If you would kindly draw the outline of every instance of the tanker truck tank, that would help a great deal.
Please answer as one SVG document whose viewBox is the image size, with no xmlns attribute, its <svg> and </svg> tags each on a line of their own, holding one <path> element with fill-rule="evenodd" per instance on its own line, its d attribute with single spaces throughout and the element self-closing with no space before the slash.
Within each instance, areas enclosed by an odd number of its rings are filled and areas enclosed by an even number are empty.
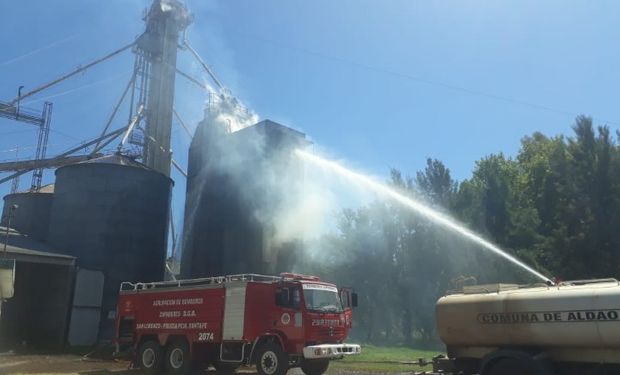
<svg viewBox="0 0 620 375">
<path fill-rule="evenodd" d="M 449 294 L 439 299 L 436 305 L 436 313 L 438 333 L 447 348 L 447 361 L 451 362 L 451 367 L 476 373 L 494 375 L 505 372 L 508 367 L 522 366 L 524 370 L 515 374 L 539 373 L 544 374 L 590 374 L 589 369 L 593 366 L 604 367 L 613 374 L 620 373 L 620 283 L 614 279 L 565 282 L 554 286 L 542 284 L 524 286 L 509 284 L 484 285 L 464 287 L 461 292 Z"/>
</svg>

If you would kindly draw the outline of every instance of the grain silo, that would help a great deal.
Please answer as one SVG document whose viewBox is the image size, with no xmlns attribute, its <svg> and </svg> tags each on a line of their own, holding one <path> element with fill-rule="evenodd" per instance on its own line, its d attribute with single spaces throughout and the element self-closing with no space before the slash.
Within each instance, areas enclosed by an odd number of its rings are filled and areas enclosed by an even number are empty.
<svg viewBox="0 0 620 375">
<path fill-rule="evenodd" d="M 146 168 L 140 164 L 121 156 L 115 155 L 59 168 L 56 172 L 55 194 L 51 210 L 48 241 L 55 247 L 77 258 L 77 267 L 101 271 L 105 274 L 99 338 L 105 340 L 113 337 L 113 322 L 119 285 L 123 281 L 154 281 L 163 279 L 167 244 L 167 234 L 170 206 L 172 180 L 164 175 Z"/>
<path fill-rule="evenodd" d="M 298 188 L 297 184 L 303 180 L 303 170 L 300 160 L 293 155 L 293 150 L 308 143 L 304 134 L 269 120 L 265 120 L 235 132 L 229 132 L 215 124 L 204 121 L 199 125 L 190 147 L 181 271 L 181 277 L 188 278 L 240 273 L 276 273 L 289 270 L 302 245 L 301 239 L 293 239 L 275 244 L 272 240 L 275 230 L 274 218 L 288 194 Z"/>
<path fill-rule="evenodd" d="M 47 185 L 36 191 L 28 191 L 9 194 L 4 197 L 4 206 L 1 219 L 0 224 L 7 227 L 10 214 L 11 227 L 32 238 L 41 241 L 45 241 L 48 233 L 49 221 L 54 189 L 54 185 Z M 15 204 L 18 208 L 9 213 Z"/>
</svg>

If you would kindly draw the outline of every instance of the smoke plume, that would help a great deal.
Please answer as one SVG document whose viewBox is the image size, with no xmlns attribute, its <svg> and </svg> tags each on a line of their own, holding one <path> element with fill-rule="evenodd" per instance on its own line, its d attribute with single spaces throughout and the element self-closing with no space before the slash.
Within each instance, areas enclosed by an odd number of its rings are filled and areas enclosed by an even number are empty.
<svg viewBox="0 0 620 375">
<path fill-rule="evenodd" d="M 243 129 L 258 122 L 259 116 L 253 111 L 244 106 L 237 98 L 224 90 L 217 92 L 210 87 L 209 97 L 206 103 L 205 116 L 205 121 L 216 126 L 222 126 L 230 133 Z"/>
</svg>

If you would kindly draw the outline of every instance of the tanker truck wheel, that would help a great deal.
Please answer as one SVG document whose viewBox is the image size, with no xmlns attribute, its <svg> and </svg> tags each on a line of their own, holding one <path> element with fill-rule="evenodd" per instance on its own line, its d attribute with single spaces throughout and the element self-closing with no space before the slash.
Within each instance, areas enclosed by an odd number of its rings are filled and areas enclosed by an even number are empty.
<svg viewBox="0 0 620 375">
<path fill-rule="evenodd" d="M 485 375 L 553 375 L 552 371 L 542 363 L 538 363 L 531 359 L 503 358 L 495 362 L 489 370 L 485 371 Z"/>
<path fill-rule="evenodd" d="M 329 359 L 318 359 L 316 360 L 306 360 L 301 363 L 301 368 L 305 375 L 320 375 L 324 374 L 327 370 L 329 366 Z"/>
<path fill-rule="evenodd" d="M 526 365 L 524 365 L 522 360 L 511 358 L 505 358 L 499 359 L 496 363 L 492 365 L 490 369 L 486 371 L 486 375 L 530 375 L 531 372 L 528 369 Z"/>
<path fill-rule="evenodd" d="M 267 342 L 261 345 L 256 355 L 256 367 L 259 375 L 285 375 L 289 368 L 288 363 L 288 356 L 280 347 L 280 346 L 272 342 Z"/>
<path fill-rule="evenodd" d="M 137 365 L 148 373 L 153 374 L 161 371 L 163 363 L 163 351 L 159 343 L 153 340 L 149 340 L 144 342 L 140 345 L 136 359 Z"/>
<path fill-rule="evenodd" d="M 192 366 L 191 355 L 188 345 L 185 340 L 174 340 L 168 344 L 165 359 L 165 366 L 167 374 L 177 374 L 179 375 L 188 373 Z"/>
</svg>

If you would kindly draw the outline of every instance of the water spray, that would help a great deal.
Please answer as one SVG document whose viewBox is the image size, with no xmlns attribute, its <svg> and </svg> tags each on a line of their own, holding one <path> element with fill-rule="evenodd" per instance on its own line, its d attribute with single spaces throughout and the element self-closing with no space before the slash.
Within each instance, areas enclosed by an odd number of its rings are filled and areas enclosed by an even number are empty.
<svg viewBox="0 0 620 375">
<path fill-rule="evenodd" d="M 323 168 L 328 169 L 347 179 L 360 183 L 379 194 L 390 198 L 398 202 L 437 224 L 447 228 L 455 232 L 488 250 L 502 257 L 540 279 L 550 285 L 554 284 L 552 280 L 480 236 L 475 233 L 453 219 L 444 215 L 437 211 L 413 199 L 402 194 L 382 183 L 378 182 L 370 177 L 350 170 L 332 161 L 327 160 L 300 149 L 296 149 L 295 152 L 298 156 Z"/>
</svg>

